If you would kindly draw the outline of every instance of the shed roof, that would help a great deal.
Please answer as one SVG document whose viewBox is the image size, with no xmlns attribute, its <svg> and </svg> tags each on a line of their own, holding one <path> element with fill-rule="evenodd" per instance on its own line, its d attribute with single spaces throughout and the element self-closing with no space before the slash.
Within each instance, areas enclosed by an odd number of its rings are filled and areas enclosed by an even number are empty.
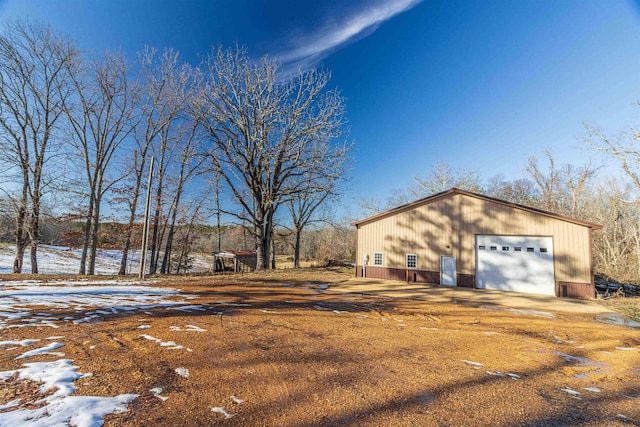
<svg viewBox="0 0 640 427">
<path fill-rule="evenodd" d="M 233 258 L 234 257 L 245 257 L 256 256 L 256 251 L 251 251 L 245 250 L 243 251 L 228 251 L 214 252 L 215 257 L 216 256 Z"/>
<path fill-rule="evenodd" d="M 602 229 L 601 225 L 569 217 L 535 208 L 530 207 L 487 196 L 455 188 L 450 189 L 422 199 L 390 209 L 375 215 L 353 222 L 351 225 L 356 227 L 368 223 L 406 211 L 410 210 L 437 200 L 458 194 L 476 198 L 490 202 L 511 207 L 512 208 L 532 212 L 541 215 L 572 223 L 590 228 L 594 230 Z"/>
</svg>

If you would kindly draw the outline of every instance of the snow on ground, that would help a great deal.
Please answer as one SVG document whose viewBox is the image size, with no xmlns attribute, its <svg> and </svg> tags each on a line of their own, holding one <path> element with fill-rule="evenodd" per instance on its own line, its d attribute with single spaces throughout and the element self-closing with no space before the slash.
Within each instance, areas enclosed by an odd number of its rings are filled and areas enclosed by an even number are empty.
<svg viewBox="0 0 640 427">
<path fill-rule="evenodd" d="M 179 375 L 186 378 L 189 377 L 190 373 L 188 369 L 183 367 L 179 367 L 175 369 L 175 372 Z"/>
<path fill-rule="evenodd" d="M 27 358 L 44 354 L 53 354 L 57 355 L 64 356 L 64 353 L 53 353 L 52 351 L 56 349 L 60 348 L 65 345 L 57 342 L 53 342 L 43 347 L 28 351 L 17 357 L 15 359 Z"/>
<path fill-rule="evenodd" d="M 213 407 L 210 409 L 214 412 L 223 414 L 227 420 L 228 419 L 232 418 L 236 415 L 227 411 L 226 408 L 222 407 Z"/>
<path fill-rule="evenodd" d="M 161 339 L 145 334 L 140 334 L 141 337 L 151 341 L 157 342 L 162 347 L 164 347 L 168 349 L 175 350 L 185 349 L 185 347 L 181 345 L 176 344 L 176 342 L 172 341 L 162 341 Z M 187 348 L 186 350 L 188 351 L 192 351 L 191 349 Z"/>
<path fill-rule="evenodd" d="M 69 321 L 76 323 L 90 322 L 109 315 L 115 315 L 154 308 L 172 308 L 191 307 L 186 301 L 194 296 L 182 294 L 177 289 L 152 287 L 147 285 L 154 282 L 120 281 L 57 281 L 44 284 L 17 282 L 0 282 L 0 330 L 9 327 L 47 326 L 57 328 L 56 322 Z M 42 312 L 44 306 L 56 309 L 69 309 L 78 313 L 78 316 L 68 316 L 61 319 Z M 38 307 L 38 314 L 30 311 L 30 306 Z"/>
<path fill-rule="evenodd" d="M 66 247 L 42 245 L 38 247 L 38 269 L 41 274 L 78 274 L 82 249 L 74 249 Z M 108 250 L 98 249 L 96 263 L 96 275 L 115 275 L 119 272 L 122 250 Z M 11 273 L 16 250 L 15 246 L 0 246 L 0 273 Z M 213 255 L 201 254 L 193 254 L 191 272 L 203 272 L 210 271 L 213 264 Z M 134 274 L 138 272 L 140 260 L 140 251 L 129 251 L 127 274 Z M 28 249 L 24 258 L 23 272 L 31 272 L 31 262 Z"/>
<path fill-rule="evenodd" d="M 195 296 L 180 293 L 178 289 L 154 287 L 152 282 L 107 280 L 79 281 L 54 281 L 46 283 L 31 280 L 22 282 L 16 281 L 0 282 L 0 331 L 7 328 L 34 326 L 46 326 L 57 328 L 61 322 L 85 323 L 99 320 L 104 316 L 114 316 L 152 309 L 208 310 L 207 306 L 194 306 L 187 302 Z M 0 381 L 12 381 L 29 380 L 40 383 L 40 393 L 54 393 L 33 402 L 25 402 L 15 399 L 0 406 L 0 426 L 95 426 L 102 425 L 104 414 L 127 411 L 127 404 L 136 398 L 137 394 L 124 394 L 114 397 L 72 396 L 75 390 L 74 380 L 92 375 L 78 373 L 71 359 L 61 359 L 56 361 L 22 364 L 23 368 L 12 371 L 0 372 Z M 64 357 L 64 353 L 53 351 L 65 345 L 54 340 L 65 338 L 61 336 L 52 336 L 45 339 L 51 341 L 45 345 L 27 350 L 15 359 L 22 359 L 39 355 Z M 6 350 L 35 345 L 40 339 L 0 341 L 0 347 Z M 173 341 L 165 342 L 149 335 L 141 335 L 146 339 L 158 342 L 160 346 L 170 349 L 184 349 Z M 187 325 L 175 330 L 202 332 L 206 330 L 194 325 Z M 77 314 L 59 318 L 54 314 L 59 308 Z M 186 368 L 178 368 L 175 373 L 188 378 L 189 373 Z M 161 389 L 155 389 L 157 398 L 165 400 Z M 29 403 L 43 404 L 33 410 Z"/>
<path fill-rule="evenodd" d="M 123 394 L 113 397 L 81 396 L 72 396 L 75 390 L 74 381 L 89 375 L 77 372 L 77 367 L 72 365 L 72 360 L 62 359 L 52 362 L 40 362 L 23 364 L 23 368 L 17 370 L 0 372 L 0 379 L 6 381 L 16 376 L 19 380 L 29 380 L 41 383 L 40 392 L 45 393 L 51 390 L 56 390 L 50 395 L 34 402 L 46 404 L 36 409 L 17 408 L 12 411 L 0 413 L 0 426 L 14 426 L 33 427 L 37 426 L 66 427 L 71 425 L 79 427 L 89 427 L 102 425 L 104 416 L 111 413 L 126 412 L 128 409 L 126 405 L 136 398 L 138 394 Z M 20 398 L 4 405 L 3 409 L 8 410 L 21 404 Z"/>
</svg>

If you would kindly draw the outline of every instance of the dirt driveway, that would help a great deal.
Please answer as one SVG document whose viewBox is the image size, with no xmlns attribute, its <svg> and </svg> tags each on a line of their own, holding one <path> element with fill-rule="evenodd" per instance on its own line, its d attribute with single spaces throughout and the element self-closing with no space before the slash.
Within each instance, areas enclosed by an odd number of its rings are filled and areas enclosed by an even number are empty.
<svg viewBox="0 0 640 427">
<path fill-rule="evenodd" d="M 4 320 L 0 341 L 45 340 L 53 335 L 64 346 L 57 349 L 84 373 L 93 374 L 76 380 L 74 396 L 112 396 L 127 393 L 139 394 L 124 413 L 104 416 L 106 426 L 336 426 L 460 426 L 464 425 L 539 426 L 550 425 L 619 426 L 640 425 L 640 334 L 639 330 L 595 322 L 592 315 L 542 310 L 524 310 L 495 305 L 438 302 L 334 291 L 351 278 L 342 273 L 318 270 L 253 275 L 179 279 L 153 283 L 154 288 L 179 289 L 180 304 L 106 309 L 43 306 L 23 307 L 31 315 Z M 56 352 L 15 359 L 38 344 L 0 348 L 0 370 L 18 369 L 26 362 L 49 361 L 61 358 Z M 0 382 L 0 406 L 21 397 L 24 403 L 38 399 L 35 385 L 14 379 Z M 55 326 L 33 323 L 39 315 Z"/>
<path fill-rule="evenodd" d="M 492 306 L 539 311 L 548 311 L 590 315 L 614 313 L 612 311 L 594 301 L 565 298 L 558 298 L 554 296 L 529 294 L 491 290 L 482 290 L 454 287 L 437 286 L 419 283 L 411 283 L 399 281 L 389 281 L 365 278 L 349 278 L 349 279 L 335 284 L 331 289 L 336 292 L 351 293 L 373 296 L 409 299 L 433 303 L 441 303 L 462 304 L 475 307 L 485 307 Z"/>
</svg>

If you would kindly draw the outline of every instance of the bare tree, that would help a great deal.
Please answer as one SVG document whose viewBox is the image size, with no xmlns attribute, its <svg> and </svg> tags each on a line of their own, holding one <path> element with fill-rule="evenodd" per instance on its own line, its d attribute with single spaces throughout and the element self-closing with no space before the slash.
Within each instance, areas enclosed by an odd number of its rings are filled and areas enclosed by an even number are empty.
<svg viewBox="0 0 640 427">
<path fill-rule="evenodd" d="M 375 215 L 387 209 L 387 205 L 378 197 L 362 197 L 358 199 L 357 203 L 362 212 L 362 215 L 366 217 Z"/>
<path fill-rule="evenodd" d="M 610 211 L 608 216 L 601 219 L 604 225 L 601 246 L 596 243 L 595 247 L 600 261 L 608 274 L 619 280 L 632 280 L 640 284 L 640 226 L 638 222 L 640 205 L 640 130 L 633 128 L 613 136 L 607 135 L 602 130 L 585 124 L 588 134 L 583 140 L 590 148 L 616 160 L 633 185 L 636 191 L 626 190 L 622 193 L 611 188 L 600 198 L 609 198 Z M 628 273 L 635 270 L 635 277 L 629 278 Z M 611 221 L 612 216 L 615 220 Z"/>
<path fill-rule="evenodd" d="M 546 171 L 539 165 L 538 160 L 535 156 L 530 157 L 526 170 L 537 185 L 540 197 L 539 207 L 546 210 L 576 217 L 582 216 L 584 203 L 589 183 L 599 169 L 590 162 L 581 166 L 566 164 L 559 168 L 556 166 L 553 154 L 550 150 L 544 150 L 548 165 Z"/>
<path fill-rule="evenodd" d="M 517 179 L 513 181 L 506 181 L 501 173 L 489 179 L 485 193 L 489 196 L 519 204 L 534 207 L 538 206 L 539 196 L 534 183 L 530 180 L 526 179 Z"/>
<path fill-rule="evenodd" d="M 37 252 L 39 238 L 41 202 L 48 183 L 45 165 L 51 160 L 58 127 L 65 108 L 65 102 L 72 90 L 67 77 L 68 70 L 73 68 L 79 56 L 77 48 L 72 41 L 54 32 L 49 26 L 17 20 L 6 25 L 0 37 L 0 127 L 2 134 L 0 151 L 4 161 L 9 163 L 18 171 L 20 195 L 16 201 L 16 222 L 15 239 L 17 251 L 13 267 L 15 274 L 22 271 L 23 256 L 28 242 L 31 242 L 31 268 L 33 273 L 38 273 Z"/>
<path fill-rule="evenodd" d="M 633 185 L 623 184 L 614 178 L 609 178 L 596 188 L 591 197 L 589 207 L 590 219 L 604 226 L 602 231 L 594 235 L 594 257 L 597 271 L 619 281 L 640 283 L 640 224 L 637 220 L 640 216 L 640 203 L 630 201 L 638 196 L 638 192 Z"/>
<path fill-rule="evenodd" d="M 294 268 L 300 268 L 300 252 L 302 232 L 310 223 L 326 221 L 315 216 L 316 212 L 327 200 L 334 199 L 341 194 L 340 184 L 345 180 L 345 163 L 348 159 L 349 147 L 335 147 L 325 143 L 315 149 L 326 152 L 323 158 L 324 166 L 316 169 L 316 173 L 304 173 L 299 177 L 297 185 L 299 191 L 294 192 L 285 200 L 291 217 L 292 230 L 294 237 Z"/>
<path fill-rule="evenodd" d="M 640 130 L 632 128 L 613 137 L 608 136 L 597 128 L 585 125 L 588 135 L 583 141 L 593 149 L 601 152 L 618 160 L 621 167 L 639 190 L 640 188 Z"/>
<path fill-rule="evenodd" d="M 82 73 L 78 72 L 70 74 L 77 91 L 76 103 L 67 108 L 68 117 L 72 132 L 74 144 L 83 162 L 89 205 L 87 213 L 83 250 L 80 262 L 79 274 L 94 275 L 100 223 L 101 204 L 105 195 L 124 175 L 110 173 L 117 150 L 133 130 L 132 116 L 133 110 L 132 89 L 126 60 L 122 54 L 106 53 L 102 59 L 95 60 Z M 88 270 L 86 267 L 87 253 L 90 247 Z"/>
<path fill-rule="evenodd" d="M 137 215 L 138 205 L 144 182 L 145 167 L 149 156 L 153 153 L 161 156 L 166 150 L 166 146 L 174 140 L 172 135 L 173 127 L 180 116 L 185 104 L 184 92 L 192 75 L 190 67 L 179 64 L 179 52 L 168 49 L 159 54 L 156 49 L 147 47 L 139 53 L 140 63 L 138 90 L 136 100 L 136 114 L 140 119 L 133 134 L 137 147 L 132 155 L 134 159 L 131 179 L 119 191 L 128 208 L 128 224 L 124 238 L 124 245 L 119 274 L 126 274 L 128 258 L 133 230 Z M 155 193 L 159 212 L 162 201 L 162 183 Z M 161 182 L 169 161 L 165 158 L 161 162 Z M 159 231 L 155 225 L 155 242 Z M 161 219 L 159 213 L 153 217 L 156 218 Z M 156 253 L 157 244 L 151 253 Z"/>
<path fill-rule="evenodd" d="M 482 189 L 481 181 L 477 172 L 472 170 L 464 169 L 457 170 L 452 168 L 448 162 L 443 162 L 437 161 L 434 165 L 429 175 L 425 178 L 418 176 L 414 176 L 414 182 L 409 188 L 409 193 L 413 200 L 422 198 L 445 191 L 451 188 L 455 188 L 481 193 Z"/>
<path fill-rule="evenodd" d="M 208 153 L 213 170 L 220 175 L 243 212 L 226 212 L 249 222 L 257 244 L 258 269 L 268 269 L 275 212 L 284 199 L 301 190 L 298 178 L 303 174 L 312 173 L 323 166 L 322 151 L 316 150 L 319 142 L 332 140 L 343 133 L 344 102 L 337 90 L 326 91 L 330 78 L 329 72 L 311 70 L 289 77 L 282 75 L 278 64 L 266 57 L 256 62 L 250 60 L 245 50 L 238 47 L 234 49 L 215 48 L 203 64 L 205 81 L 193 111 L 207 132 L 212 145 Z"/>
<path fill-rule="evenodd" d="M 198 172 L 204 160 L 204 156 L 199 156 L 197 151 L 201 136 L 198 128 L 195 123 L 189 123 L 186 128 L 182 138 L 183 142 L 178 153 L 180 161 L 177 175 L 175 178 L 175 184 L 172 189 L 173 198 L 167 214 L 168 224 L 168 229 L 161 268 L 160 274 L 170 273 L 171 269 L 170 264 L 178 215 L 181 205 L 181 201 L 185 191 L 185 186 L 189 180 L 193 179 L 194 175 Z M 202 210 L 202 206 L 196 206 L 196 214 L 194 221 Z M 193 225 L 193 221 L 189 222 L 191 228 Z M 203 197 L 202 202 L 208 197 Z"/>
</svg>

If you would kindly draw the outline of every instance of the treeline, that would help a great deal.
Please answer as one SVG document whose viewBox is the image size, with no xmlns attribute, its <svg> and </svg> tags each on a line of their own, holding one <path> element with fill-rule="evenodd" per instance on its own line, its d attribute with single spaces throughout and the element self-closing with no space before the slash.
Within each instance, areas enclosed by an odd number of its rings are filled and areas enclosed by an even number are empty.
<svg viewBox="0 0 640 427">
<path fill-rule="evenodd" d="M 129 250 L 138 246 L 138 234 L 148 192 L 150 273 L 170 273 L 173 256 L 180 258 L 184 248 L 175 245 L 194 238 L 199 224 L 213 222 L 220 228 L 223 221 L 237 225 L 250 235 L 258 257 L 258 268 L 270 268 L 277 225 L 293 234 L 295 258 L 299 260 L 304 230 L 319 219 L 319 210 L 342 195 L 351 147 L 345 143 L 345 104 L 338 91 L 329 87 L 330 73 L 318 69 L 284 75 L 278 63 L 266 57 L 253 61 L 242 47 L 212 49 L 197 66 L 182 62 L 177 51 L 144 48 L 132 64 L 122 52 L 82 53 L 76 42 L 45 25 L 17 20 L 6 25 L 0 33 L 0 205 L 4 214 L 12 219 L 12 239 L 17 249 L 12 271 L 20 274 L 26 250 L 30 249 L 32 273 L 38 273 L 37 247 L 44 238 L 42 224 L 46 211 L 57 217 L 67 213 L 69 221 L 82 221 L 80 274 L 94 274 L 105 218 L 118 218 L 123 224 L 118 234 L 123 256 L 119 273 L 125 274 Z"/>
<path fill-rule="evenodd" d="M 255 249 L 255 241 L 251 233 L 244 227 L 231 225 L 216 226 L 208 224 L 196 224 L 191 227 L 177 226 L 174 236 L 174 254 L 167 268 L 167 274 L 189 271 L 189 261 L 194 253 L 209 254 L 218 251 L 242 251 Z M 324 266 L 334 260 L 354 262 L 355 230 L 352 226 L 331 224 L 318 225 L 314 224 L 305 229 L 299 236 L 299 261 L 311 261 Z M 41 244 L 76 249 L 83 246 L 85 222 L 66 217 L 55 217 L 45 214 L 40 225 L 40 234 Z M 98 248 L 120 250 L 124 247 L 127 225 L 120 222 L 102 222 L 98 236 Z M 287 228 L 276 226 L 273 237 L 272 254 L 293 256 L 296 246 L 296 235 Z M 10 243 L 13 231 L 13 218 L 5 212 L 0 212 L 0 243 Z M 130 237 L 135 244 L 135 250 L 139 249 L 142 236 L 142 223 L 135 223 Z M 126 271 L 137 271 L 138 265 L 132 265 L 130 261 Z"/>
<path fill-rule="evenodd" d="M 605 154 L 604 161 L 614 160 L 619 168 L 619 176 L 606 176 L 601 165 L 592 162 L 584 164 L 557 164 L 552 151 L 546 150 L 543 157 L 531 156 L 524 167 L 526 178 L 510 180 L 499 174 L 484 182 L 477 171 L 466 169 L 457 169 L 444 162 L 439 162 L 434 165 L 427 176 L 414 176 L 413 182 L 408 188 L 395 191 L 393 196 L 383 199 L 360 199 L 360 205 L 367 213 L 371 214 L 441 192 L 454 187 L 602 225 L 604 229 L 593 232 L 593 252 L 596 271 L 607 279 L 625 283 L 640 284 L 640 178 L 640 133 L 634 130 L 618 135 L 613 140 L 597 129 L 586 128 L 587 135 L 582 141 L 587 147 Z"/>
</svg>

